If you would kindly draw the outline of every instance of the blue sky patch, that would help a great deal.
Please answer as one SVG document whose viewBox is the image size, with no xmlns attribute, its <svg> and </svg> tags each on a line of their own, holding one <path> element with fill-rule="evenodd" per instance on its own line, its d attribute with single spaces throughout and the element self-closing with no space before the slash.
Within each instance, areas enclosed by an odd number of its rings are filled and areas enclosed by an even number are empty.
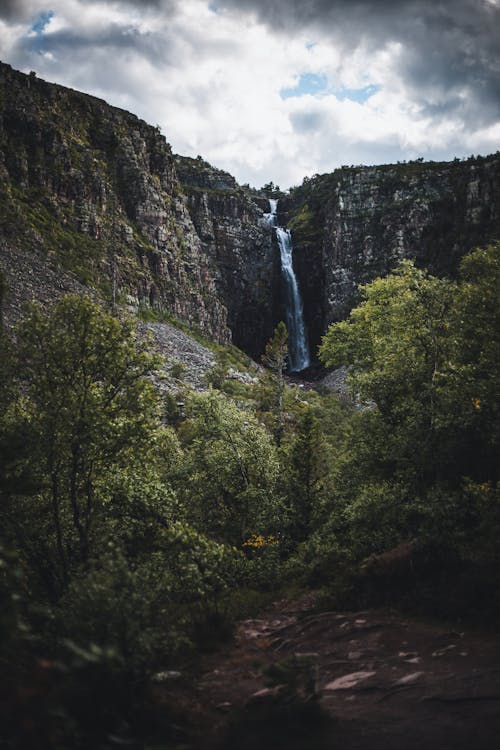
<svg viewBox="0 0 500 750">
<path fill-rule="evenodd" d="M 36 19 L 32 26 L 32 30 L 39 36 L 43 35 L 45 29 L 48 24 L 55 14 L 53 10 L 47 10 L 49 11 L 44 11 L 39 14 Z"/>
<path fill-rule="evenodd" d="M 307 95 L 315 95 L 325 93 L 328 91 L 328 79 L 326 75 L 322 74 L 304 73 L 306 74 L 301 74 L 298 83 L 292 88 L 284 88 L 280 90 L 280 95 L 282 99 Z"/>
<path fill-rule="evenodd" d="M 342 88 L 335 92 L 336 97 L 341 101 L 347 99 L 362 104 L 366 102 L 367 100 L 381 89 L 380 85 L 371 84 L 363 88 L 355 89 Z"/>
<path fill-rule="evenodd" d="M 306 95 L 317 95 L 334 94 L 339 101 L 350 100 L 362 104 L 381 89 L 381 85 L 371 84 L 361 88 L 353 89 L 343 87 L 337 89 L 329 85 L 328 77 L 324 74 L 302 73 L 295 87 L 289 88 L 282 88 L 280 91 L 280 98 L 286 99 L 293 97 L 300 97 Z"/>
</svg>

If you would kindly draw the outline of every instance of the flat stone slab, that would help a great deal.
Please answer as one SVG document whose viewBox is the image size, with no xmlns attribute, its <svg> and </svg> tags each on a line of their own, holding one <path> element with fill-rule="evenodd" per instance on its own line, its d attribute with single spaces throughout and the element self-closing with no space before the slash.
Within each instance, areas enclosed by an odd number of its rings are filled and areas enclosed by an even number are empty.
<svg viewBox="0 0 500 750">
<path fill-rule="evenodd" d="M 424 672 L 420 671 L 419 672 L 415 672 L 407 675 L 397 680 L 393 685 L 398 686 L 410 685 L 418 681 L 424 674 Z"/>
<path fill-rule="evenodd" d="M 346 690 L 355 687 L 360 683 L 376 674 L 374 671 L 361 671 L 348 674 L 336 679 L 325 686 L 323 690 L 327 691 Z"/>
</svg>

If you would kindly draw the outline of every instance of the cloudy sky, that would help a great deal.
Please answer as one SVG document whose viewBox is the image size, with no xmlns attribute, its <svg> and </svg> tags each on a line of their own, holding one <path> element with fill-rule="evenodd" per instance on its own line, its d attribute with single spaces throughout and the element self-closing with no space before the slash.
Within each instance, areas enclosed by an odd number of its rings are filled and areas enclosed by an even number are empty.
<svg viewBox="0 0 500 750">
<path fill-rule="evenodd" d="M 305 175 L 329 171 L 342 164 L 374 164 L 414 158 L 445 159 L 500 150 L 500 0 L 143 0 L 0 0 L 0 59 L 25 72 L 35 70 L 40 77 L 96 95 L 133 112 L 154 125 L 158 124 L 176 152 L 202 157 L 235 175 L 239 181 L 258 186 L 272 180 L 283 188 L 300 183 Z"/>
</svg>

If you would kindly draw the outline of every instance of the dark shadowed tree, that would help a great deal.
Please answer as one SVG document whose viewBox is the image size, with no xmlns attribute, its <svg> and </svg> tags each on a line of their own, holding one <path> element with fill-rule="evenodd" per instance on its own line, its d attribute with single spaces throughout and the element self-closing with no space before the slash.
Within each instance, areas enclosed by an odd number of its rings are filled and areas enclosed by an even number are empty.
<svg viewBox="0 0 500 750">
<path fill-rule="evenodd" d="M 274 434 L 277 444 L 280 445 L 283 434 L 283 398 L 285 386 L 284 375 L 287 360 L 288 350 L 288 332 L 285 324 L 282 320 L 276 327 L 273 336 L 266 345 L 265 353 L 262 360 L 268 370 L 267 382 L 264 388 L 267 392 L 270 409 L 274 418 Z"/>
<path fill-rule="evenodd" d="M 320 465 L 322 454 L 322 450 L 319 423 L 312 410 L 308 407 L 298 420 L 296 435 L 291 447 L 290 458 L 289 479 L 291 483 L 290 497 L 292 501 L 293 519 L 293 527 L 292 535 L 296 541 L 304 541 L 310 532 L 315 503 L 318 495 L 318 482 L 320 478 Z"/>
</svg>

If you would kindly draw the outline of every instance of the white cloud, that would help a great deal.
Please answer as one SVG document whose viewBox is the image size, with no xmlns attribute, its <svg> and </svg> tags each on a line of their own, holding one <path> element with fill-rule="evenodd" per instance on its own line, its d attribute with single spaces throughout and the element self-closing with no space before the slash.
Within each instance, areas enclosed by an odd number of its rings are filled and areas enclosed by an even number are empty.
<svg viewBox="0 0 500 750">
<path fill-rule="evenodd" d="M 305 28 L 290 35 L 278 33 L 251 14 L 214 12 L 204 0 L 185 0 L 165 10 L 161 3 L 138 4 L 97 0 L 51 0 L 53 15 L 39 34 L 31 28 L 47 5 L 31 0 L 23 19 L 0 22 L 0 40 L 6 61 L 25 70 L 37 69 L 38 76 L 89 92 L 132 111 L 153 124 L 159 124 L 176 152 L 202 156 L 217 166 L 232 172 L 241 181 L 259 185 L 271 180 L 285 186 L 298 183 L 305 175 L 328 171 L 344 163 L 375 163 L 423 155 L 430 158 L 495 150 L 499 133 L 497 124 L 466 129 L 459 110 L 433 116 L 404 77 L 405 48 L 396 39 L 388 39 L 375 48 L 362 37 L 351 49 L 333 34 Z M 302 73 L 323 76 L 328 82 L 327 89 L 313 96 L 282 98 L 279 91 L 296 86 Z M 378 90 L 362 103 L 334 94 L 343 90 L 360 90 L 375 84 Z M 437 83 L 435 105 L 439 104 L 440 89 Z"/>
</svg>

